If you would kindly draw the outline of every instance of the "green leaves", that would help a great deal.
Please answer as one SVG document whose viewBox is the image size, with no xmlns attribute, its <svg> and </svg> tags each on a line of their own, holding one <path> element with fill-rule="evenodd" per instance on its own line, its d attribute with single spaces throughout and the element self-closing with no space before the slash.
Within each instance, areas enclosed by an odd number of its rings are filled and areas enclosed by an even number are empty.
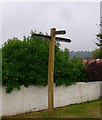
<svg viewBox="0 0 102 120">
<path fill-rule="evenodd" d="M 7 92 L 11 92 L 14 88 L 18 88 L 18 89 L 23 85 L 27 87 L 28 86 L 33 84 L 34 85 L 47 85 L 47 69 L 48 63 L 49 43 L 44 40 L 40 38 L 34 38 L 31 36 L 27 37 L 24 37 L 22 41 L 16 38 L 10 39 L 6 42 L 2 48 L 3 57 L 2 60 L 3 61 L 2 66 L 3 69 L 2 84 L 7 87 L 6 88 Z"/>
<path fill-rule="evenodd" d="M 102 34 L 97 34 L 96 36 L 100 38 L 101 40 L 102 38 Z"/>
<path fill-rule="evenodd" d="M 58 86 L 62 84 L 68 85 L 67 86 L 76 83 L 74 82 L 85 81 L 86 79 L 86 66 L 83 65 L 80 58 L 75 58 L 75 57 L 71 59 L 66 58 L 68 57 L 66 54 L 66 57 L 64 52 L 66 51 L 63 52 L 61 53 L 62 55 L 60 56 L 62 56 L 60 60 L 61 61 L 55 61 L 55 80 L 56 86 Z M 59 70 L 58 68 L 59 66 Z"/>
<path fill-rule="evenodd" d="M 27 87 L 30 85 L 37 85 L 46 86 L 48 83 L 48 66 L 49 46 L 49 40 L 38 37 L 32 36 L 33 35 L 26 37 L 24 35 L 23 40 L 19 40 L 18 38 L 9 39 L 6 43 L 5 42 L 2 48 L 2 84 L 7 87 L 6 88 L 7 92 L 11 92 L 14 88 L 19 89 L 23 84 L 26 88 Z M 78 81 L 80 81 L 83 79 L 85 72 L 84 74 L 85 69 L 83 65 L 79 59 L 75 58 L 69 60 L 69 51 L 70 50 L 66 49 L 63 51 L 61 51 L 59 47 L 61 45 L 57 42 L 55 46 L 55 71 L 55 78 L 54 82 L 55 82 L 57 86 L 62 84 L 69 85 Z"/>
<path fill-rule="evenodd" d="M 99 47 L 100 51 L 99 49 L 100 53 L 99 58 L 102 58 L 102 33 L 100 33 L 96 35 L 97 37 L 98 42 L 96 43 L 95 44 Z"/>
<path fill-rule="evenodd" d="M 100 48 L 96 49 L 92 52 L 92 58 L 99 59 L 97 58 L 102 58 L 102 53 Z"/>
</svg>

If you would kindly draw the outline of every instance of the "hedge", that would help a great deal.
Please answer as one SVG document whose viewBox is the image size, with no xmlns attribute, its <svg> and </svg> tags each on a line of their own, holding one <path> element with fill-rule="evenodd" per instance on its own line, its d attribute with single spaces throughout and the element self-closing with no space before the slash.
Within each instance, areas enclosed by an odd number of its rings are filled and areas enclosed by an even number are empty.
<svg viewBox="0 0 102 120">
<path fill-rule="evenodd" d="M 2 48 L 2 85 L 6 87 L 6 91 L 9 92 L 10 92 L 15 88 L 20 89 L 20 88 L 23 84 L 25 87 L 29 87 L 27 86 L 32 85 L 46 86 L 48 83 L 48 65 L 49 45 L 49 40 L 38 37 L 32 36 L 33 35 L 27 37 L 23 37 L 22 41 L 17 38 L 10 39 L 6 42 L 4 44 Z M 55 48 L 55 72 L 54 77 L 55 77 L 54 81 L 56 84 L 56 86 L 64 84 L 66 85 L 70 85 L 73 83 L 80 81 L 85 81 L 86 77 L 86 66 L 82 64 L 81 59 L 77 58 L 69 59 L 69 50 L 67 49 L 66 48 L 63 52 L 60 48 L 60 44 L 58 43 L 56 43 Z"/>
</svg>

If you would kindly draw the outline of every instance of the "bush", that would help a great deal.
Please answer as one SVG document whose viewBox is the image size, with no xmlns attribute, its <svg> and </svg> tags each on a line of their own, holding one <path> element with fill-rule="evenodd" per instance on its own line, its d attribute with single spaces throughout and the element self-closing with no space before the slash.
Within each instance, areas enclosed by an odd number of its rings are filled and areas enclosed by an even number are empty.
<svg viewBox="0 0 102 120">
<path fill-rule="evenodd" d="M 2 49 L 3 55 L 3 82 L 2 80 L 3 85 L 7 86 L 7 91 L 10 92 L 13 88 L 17 88 L 19 89 L 21 85 L 28 86 L 32 84 L 35 85 L 47 85 L 47 75 L 48 55 L 49 48 L 48 45 L 49 44 L 48 42 L 43 40 L 39 38 L 35 38 L 29 37 L 27 38 L 23 37 L 25 38 L 21 41 L 16 38 L 11 39 L 7 41 L 4 45 Z"/>
<path fill-rule="evenodd" d="M 86 66 L 83 64 L 82 63 L 80 58 L 77 58 L 75 57 L 69 60 L 65 60 L 67 61 L 63 60 L 61 63 L 61 67 L 59 68 L 61 69 L 58 73 L 58 69 L 55 73 L 55 79 L 56 81 L 55 82 L 57 86 L 62 85 L 60 84 L 64 84 L 68 86 L 69 85 L 73 84 L 77 82 L 84 81 L 86 81 Z"/>
<path fill-rule="evenodd" d="M 5 42 L 2 48 L 2 82 L 3 86 L 6 86 L 6 90 L 7 92 L 11 92 L 14 88 L 20 89 L 20 86 L 25 85 L 23 86 L 27 87 L 30 85 L 39 85 L 46 86 L 48 83 L 48 65 L 49 45 L 49 40 L 38 37 L 32 36 L 32 35 L 28 37 L 24 37 L 23 40 L 19 40 L 18 38 L 9 39 L 6 43 Z M 69 56 L 69 52 L 66 48 L 64 51 L 61 51 L 59 47 L 61 45 L 58 43 L 56 43 L 55 48 L 55 75 L 54 73 L 55 78 L 54 82 L 55 82 L 57 86 L 62 84 L 69 85 L 78 81 L 84 80 L 85 78 L 85 66 L 82 64 L 80 59 L 76 58 L 74 58 L 70 60 L 68 60 Z"/>
<path fill-rule="evenodd" d="M 102 57 L 101 53 L 101 49 L 99 48 L 97 49 L 95 49 L 92 53 L 92 58 L 93 58 L 97 59 Z"/>
<path fill-rule="evenodd" d="M 87 65 L 87 75 L 88 79 L 87 80 L 88 82 L 95 81 L 102 81 L 102 62 L 97 63 L 96 61 L 93 62 Z"/>
</svg>

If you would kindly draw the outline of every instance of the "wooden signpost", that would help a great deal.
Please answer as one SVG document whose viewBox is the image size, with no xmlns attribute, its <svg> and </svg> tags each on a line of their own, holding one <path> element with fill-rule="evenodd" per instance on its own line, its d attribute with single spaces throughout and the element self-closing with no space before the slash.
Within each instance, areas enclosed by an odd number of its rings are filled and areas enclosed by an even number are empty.
<svg viewBox="0 0 102 120">
<path fill-rule="evenodd" d="M 54 75 L 54 58 L 55 44 L 55 35 L 56 29 L 54 28 L 52 28 L 50 32 L 51 39 L 50 42 L 49 56 L 48 65 L 48 105 L 49 115 L 51 115 L 53 111 L 54 105 L 54 99 L 53 101 L 54 98 L 53 93 L 53 89 Z"/>
<path fill-rule="evenodd" d="M 49 114 L 50 116 L 53 112 L 54 108 L 54 86 L 53 88 L 54 84 L 54 58 L 55 46 L 55 42 L 58 41 L 65 42 L 69 42 L 67 43 L 71 42 L 71 40 L 66 38 L 54 37 L 58 34 L 64 34 L 67 32 L 64 30 L 58 31 L 57 32 L 55 28 L 52 28 L 50 31 L 50 36 L 35 34 L 31 34 L 38 37 L 41 37 L 50 39 L 50 47 L 49 51 L 48 66 L 48 108 Z"/>
</svg>

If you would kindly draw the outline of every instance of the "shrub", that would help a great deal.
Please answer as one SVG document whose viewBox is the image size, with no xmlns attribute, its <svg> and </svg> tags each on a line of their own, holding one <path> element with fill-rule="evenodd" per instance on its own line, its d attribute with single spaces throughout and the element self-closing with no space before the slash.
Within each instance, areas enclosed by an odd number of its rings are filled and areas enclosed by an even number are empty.
<svg viewBox="0 0 102 120">
<path fill-rule="evenodd" d="M 49 49 L 48 44 L 49 44 L 48 42 L 43 40 L 39 38 L 35 38 L 29 37 L 27 38 L 25 38 L 21 41 L 16 38 L 11 39 L 7 41 L 4 45 L 2 49 L 3 55 L 3 62 L 2 66 L 3 72 L 3 77 L 2 84 L 7 87 L 7 91 L 9 92 L 14 89 L 12 88 L 17 88 L 19 89 L 21 85 L 27 86 L 32 85 L 47 85 L 47 76 L 48 54 Z"/>
<path fill-rule="evenodd" d="M 23 86 L 27 87 L 30 85 L 39 85 L 46 86 L 48 83 L 48 65 L 49 45 L 49 40 L 38 37 L 32 36 L 24 37 L 22 41 L 17 38 L 10 39 L 6 42 L 4 44 L 2 48 L 2 82 L 3 86 L 6 86 L 6 90 L 7 92 L 11 92 L 14 88 L 20 89 L 20 86 L 25 85 Z M 66 49 L 63 51 L 61 51 L 59 47 L 61 45 L 58 43 L 56 43 L 55 48 L 55 75 L 54 73 L 55 78 L 54 82 L 55 82 L 57 86 L 62 84 L 69 85 L 78 81 L 84 80 L 86 75 L 85 70 L 86 70 L 84 65 L 82 64 L 80 59 L 77 58 L 69 59 L 69 51 L 70 50 Z"/>
<path fill-rule="evenodd" d="M 96 61 L 92 62 L 87 65 L 87 75 L 88 79 L 87 80 L 88 82 L 95 81 L 102 81 L 102 62 L 97 63 Z"/>
<path fill-rule="evenodd" d="M 92 53 L 92 58 L 93 58 L 97 59 L 102 57 L 100 50 L 102 49 L 99 48 L 97 49 L 95 49 Z"/>
<path fill-rule="evenodd" d="M 69 85 L 73 84 L 77 82 L 84 81 L 86 81 L 86 66 L 83 64 L 82 63 L 80 58 L 77 58 L 75 57 L 69 60 L 64 61 L 64 59 L 61 64 L 62 67 L 60 69 L 62 70 L 58 71 L 60 72 L 56 71 L 55 76 L 56 80 L 55 78 L 56 81 L 55 82 L 57 86 L 62 85 L 60 84 L 64 84 L 68 86 Z"/>
</svg>

